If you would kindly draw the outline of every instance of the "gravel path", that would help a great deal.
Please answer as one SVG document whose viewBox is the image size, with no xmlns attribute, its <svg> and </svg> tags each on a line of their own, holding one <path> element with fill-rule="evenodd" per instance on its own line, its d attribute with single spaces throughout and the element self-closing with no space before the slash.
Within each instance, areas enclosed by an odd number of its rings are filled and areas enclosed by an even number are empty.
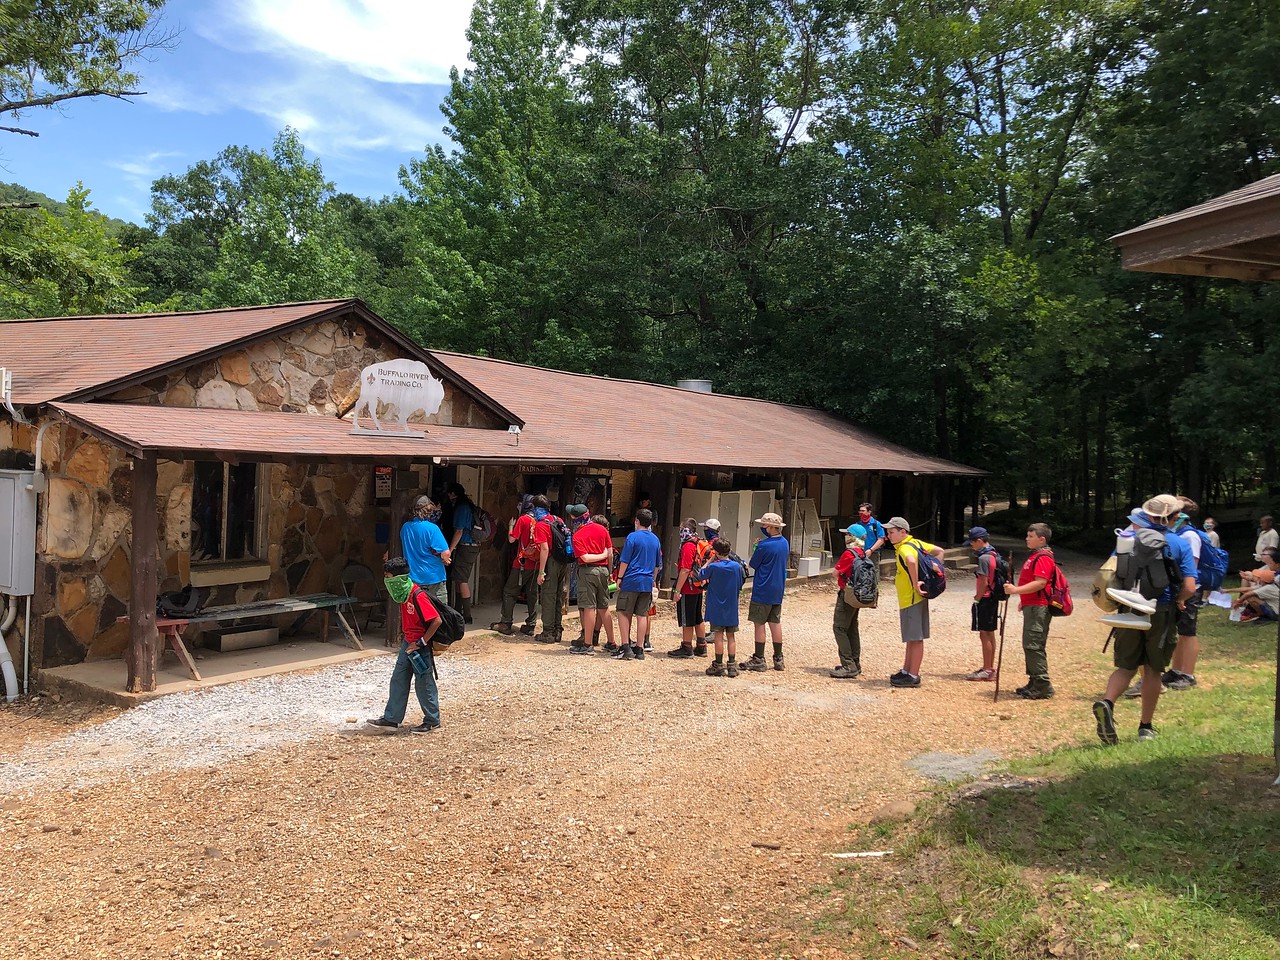
<svg viewBox="0 0 1280 960">
<path fill-rule="evenodd" d="M 11 868 L 0 877 L 12 948 L 22 955 L 139 957 L 446 956 L 839 956 L 844 948 L 815 935 L 808 921 L 831 903 L 819 890 L 838 868 L 822 854 L 843 847 L 849 824 L 865 822 L 892 801 L 919 800 L 936 780 L 972 775 L 992 760 L 1092 738 L 1087 706 L 1109 670 L 1087 591 L 1090 567 L 1067 567 L 1079 596 L 1077 616 L 1053 626 L 1050 650 L 1059 697 L 1051 702 L 991 701 L 992 686 L 961 679 L 977 662 L 977 642 L 968 630 L 968 584 L 957 584 L 936 603 L 921 689 L 894 692 L 886 678 L 902 664 L 893 605 L 864 613 L 864 679 L 834 682 L 825 675 L 836 659 L 829 626 L 834 590 L 810 585 L 791 591 L 786 602 L 787 670 L 720 680 L 702 676 L 705 660 L 620 663 L 490 635 L 476 635 L 440 661 L 443 729 L 426 737 L 373 732 L 358 722 L 380 710 L 392 661 L 383 658 L 168 697 L 63 733 L 52 716 L 0 736 L 0 854 Z M 1006 636 L 1005 687 L 1021 683 L 1020 618 L 1013 612 Z M 673 645 L 669 615 L 654 634 L 659 653 Z"/>
</svg>

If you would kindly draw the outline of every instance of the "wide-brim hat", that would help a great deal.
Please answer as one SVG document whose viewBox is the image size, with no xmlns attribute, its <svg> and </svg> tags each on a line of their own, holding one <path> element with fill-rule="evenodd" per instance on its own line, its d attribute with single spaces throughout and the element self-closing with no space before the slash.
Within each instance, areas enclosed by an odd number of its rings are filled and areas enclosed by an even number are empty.
<svg viewBox="0 0 1280 960">
<path fill-rule="evenodd" d="M 1172 517 L 1181 512 L 1183 505 L 1178 498 L 1170 494 L 1160 494 L 1150 499 L 1144 503 L 1142 509 L 1150 517 L 1160 519 Z"/>
<path fill-rule="evenodd" d="M 752 522 L 766 526 L 770 526 L 782 528 L 786 526 L 780 515 L 773 513 L 767 513 Z"/>
</svg>

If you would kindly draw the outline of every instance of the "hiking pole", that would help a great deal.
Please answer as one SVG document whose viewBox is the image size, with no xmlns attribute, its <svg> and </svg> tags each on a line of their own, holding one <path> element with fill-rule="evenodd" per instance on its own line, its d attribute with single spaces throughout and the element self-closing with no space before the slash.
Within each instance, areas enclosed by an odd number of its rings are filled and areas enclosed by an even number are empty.
<svg viewBox="0 0 1280 960">
<path fill-rule="evenodd" d="M 1280 786 L 1280 625 L 1277 629 L 1277 649 L 1276 672 L 1277 681 L 1275 711 L 1273 727 L 1273 738 L 1274 754 L 1277 766 L 1277 777 L 1272 786 Z"/>
<path fill-rule="evenodd" d="M 1000 625 L 997 663 L 996 667 L 995 688 L 993 698 L 993 704 L 998 702 L 1002 666 L 1003 648 L 1009 598 L 1007 593 L 1003 601 Z M 1013 566 L 1013 554 L 1011 550 L 1008 560 L 1009 570 L 1012 574 Z"/>
</svg>

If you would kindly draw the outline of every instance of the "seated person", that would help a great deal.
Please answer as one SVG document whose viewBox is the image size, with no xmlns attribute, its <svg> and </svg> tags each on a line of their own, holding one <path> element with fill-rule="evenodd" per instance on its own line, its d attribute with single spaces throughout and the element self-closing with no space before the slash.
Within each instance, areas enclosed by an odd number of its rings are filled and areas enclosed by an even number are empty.
<svg viewBox="0 0 1280 960">
<path fill-rule="evenodd" d="M 1280 586 L 1276 582 L 1276 575 L 1280 568 L 1280 564 L 1277 560 L 1277 549 L 1270 547 L 1264 547 L 1261 554 L 1264 566 L 1253 571 L 1241 571 L 1242 590 L 1233 607 L 1244 607 L 1242 622 L 1250 622 L 1260 618 L 1268 620 L 1280 619 Z"/>
</svg>

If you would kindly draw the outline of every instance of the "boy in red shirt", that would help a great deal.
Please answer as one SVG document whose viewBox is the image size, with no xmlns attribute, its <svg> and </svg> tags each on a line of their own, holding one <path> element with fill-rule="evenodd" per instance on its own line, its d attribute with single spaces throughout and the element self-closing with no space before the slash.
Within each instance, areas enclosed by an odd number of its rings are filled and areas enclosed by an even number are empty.
<svg viewBox="0 0 1280 960">
<path fill-rule="evenodd" d="M 384 563 L 384 582 L 392 599 L 401 606 L 402 643 L 390 681 L 389 698 L 381 716 L 366 721 L 372 726 L 395 729 L 399 727 L 405 716 L 411 679 L 424 716 L 421 724 L 410 728 L 412 734 L 426 734 L 440 727 L 438 692 L 433 670 L 415 671 L 409 659 L 410 651 L 420 652 L 431 664 L 431 639 L 440 625 L 439 616 L 429 596 L 411 580 L 407 561 L 403 558 L 391 558 Z"/>
<path fill-rule="evenodd" d="M 842 594 L 852 572 L 854 560 L 866 556 L 864 546 L 868 532 L 861 523 L 854 523 L 845 530 L 846 549 L 836 564 L 837 590 L 833 619 L 833 632 L 837 645 L 840 661 L 839 665 L 828 672 L 830 677 L 837 679 L 855 679 L 861 674 L 860 659 L 861 650 L 859 620 L 860 610 L 852 607 L 845 601 Z"/>
<path fill-rule="evenodd" d="M 1046 588 L 1054 574 L 1055 561 L 1048 545 L 1052 536 L 1052 529 L 1045 523 L 1031 523 L 1028 528 L 1025 541 L 1030 552 L 1020 571 L 1017 586 L 1007 582 L 1004 588 L 1006 596 L 1020 596 L 1020 606 L 1023 617 L 1023 632 L 1022 641 L 1029 680 L 1026 686 L 1018 688 L 1014 693 L 1027 699 L 1036 700 L 1053 698 L 1055 691 L 1050 681 L 1046 649 L 1051 614 Z"/>
<path fill-rule="evenodd" d="M 710 543 L 718 534 L 719 522 L 713 518 L 703 522 L 707 536 L 699 538 L 698 525 L 694 518 L 687 518 L 680 530 L 681 544 L 678 559 L 678 575 L 675 587 L 677 620 L 682 630 L 682 645 L 666 654 L 673 658 L 707 657 L 706 631 L 703 604 L 705 582 L 696 582 L 691 574 L 695 566 L 700 568 L 715 559 Z"/>
<path fill-rule="evenodd" d="M 574 557 L 577 563 L 577 597 L 582 619 L 582 636 L 570 643 L 569 652 L 577 654 L 591 654 L 599 626 L 603 625 L 609 645 L 614 642 L 613 623 L 609 607 L 613 546 L 606 517 L 597 515 L 577 529 L 573 535 Z"/>
<path fill-rule="evenodd" d="M 512 635 L 515 603 L 521 592 L 526 596 L 526 620 L 520 629 L 525 635 L 532 636 L 536 628 L 539 605 L 539 594 L 542 586 L 539 569 L 544 566 L 549 546 L 549 529 L 547 524 L 537 524 L 537 520 L 548 513 L 549 504 L 545 496 L 535 497 L 525 494 L 520 503 L 520 512 L 508 534 L 508 541 L 516 546 L 512 569 L 503 590 L 501 620 L 490 625 L 492 629 L 504 635 Z"/>
</svg>

